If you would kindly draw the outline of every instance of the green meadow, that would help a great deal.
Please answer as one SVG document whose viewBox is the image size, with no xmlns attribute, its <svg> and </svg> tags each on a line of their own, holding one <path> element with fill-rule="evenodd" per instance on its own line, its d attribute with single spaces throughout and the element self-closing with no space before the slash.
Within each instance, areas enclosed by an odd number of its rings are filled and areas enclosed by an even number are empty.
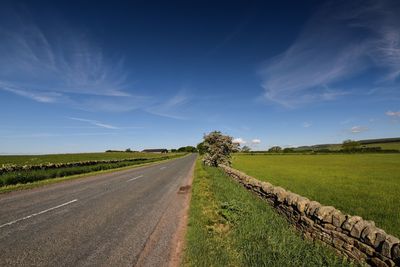
<svg viewBox="0 0 400 267">
<path fill-rule="evenodd" d="M 301 195 L 320 202 L 321 204 L 333 206 L 348 214 L 361 216 L 365 219 L 375 221 L 376 225 L 392 235 L 400 236 L 400 207 L 399 203 L 400 181 L 400 154 L 325 154 L 309 155 L 295 154 L 285 155 L 281 154 L 275 155 L 261 155 L 235 154 L 233 158 L 233 167 L 261 180 L 266 181 Z"/>
<path fill-rule="evenodd" d="M 299 233 L 281 216 L 262 200 L 246 190 L 240 185 L 227 176 L 218 168 L 204 167 L 198 159 L 196 166 L 192 192 L 192 196 L 187 236 L 187 243 L 182 266 L 347 266 L 352 265 L 343 258 L 336 255 L 332 250 L 307 240 L 303 240 Z"/>
</svg>

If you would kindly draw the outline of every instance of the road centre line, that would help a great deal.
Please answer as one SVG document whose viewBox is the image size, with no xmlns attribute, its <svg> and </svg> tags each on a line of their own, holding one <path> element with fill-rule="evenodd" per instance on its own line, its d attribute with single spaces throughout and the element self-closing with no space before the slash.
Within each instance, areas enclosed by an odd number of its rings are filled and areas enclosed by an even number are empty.
<svg viewBox="0 0 400 267">
<path fill-rule="evenodd" d="M 168 167 L 160 167 L 160 170 L 166 169 Z"/>
<path fill-rule="evenodd" d="M 16 220 L 0 225 L 0 228 L 14 224 L 20 221 L 24 220 L 40 215 L 48 212 L 62 207 L 73 203 L 77 201 L 78 201 L 78 199 L 74 199 L 74 200 L 67 202 L 51 208 L 41 211 L 37 213 L 32 214 Z"/>
<path fill-rule="evenodd" d="M 143 177 L 143 175 L 142 175 L 135 177 L 128 180 L 126 181 L 129 182 Z"/>
</svg>

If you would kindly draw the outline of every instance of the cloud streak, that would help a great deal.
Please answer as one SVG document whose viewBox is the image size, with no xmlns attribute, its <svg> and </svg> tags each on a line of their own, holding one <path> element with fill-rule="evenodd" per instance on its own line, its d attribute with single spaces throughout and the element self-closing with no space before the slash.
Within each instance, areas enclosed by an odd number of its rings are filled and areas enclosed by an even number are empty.
<svg viewBox="0 0 400 267">
<path fill-rule="evenodd" d="M 234 143 L 238 143 L 236 144 L 242 145 L 247 143 L 248 142 L 241 138 L 235 138 L 231 141 Z"/>
<path fill-rule="evenodd" d="M 10 139 L 19 138 L 44 138 L 57 137 L 61 137 L 88 136 L 102 136 L 115 135 L 118 133 L 74 133 L 64 134 L 46 133 L 34 133 L 30 134 L 22 134 L 4 135 L 0 136 L 2 138 L 12 138 Z"/>
<path fill-rule="evenodd" d="M 351 133 L 359 133 L 364 132 L 370 130 L 366 127 L 360 126 L 353 126 L 350 130 Z"/>
<path fill-rule="evenodd" d="M 387 111 L 386 114 L 387 116 L 394 117 L 399 117 L 400 119 L 400 111 L 395 112 L 393 111 Z"/>
<path fill-rule="evenodd" d="M 178 114 L 180 109 L 190 101 L 190 97 L 187 94 L 185 90 L 183 90 L 179 91 L 179 92 L 163 102 L 159 102 L 148 107 L 144 110 L 151 114 L 164 117 L 169 118 L 180 120 L 185 120 L 188 118 L 187 117 L 179 115 Z"/>
<path fill-rule="evenodd" d="M 287 50 L 267 63 L 260 73 L 263 80 L 262 85 L 265 91 L 264 96 L 269 100 L 287 107 L 295 107 L 314 102 L 334 100 L 355 92 L 339 85 L 339 84 L 364 73 L 371 68 L 379 68 L 384 74 L 379 77 L 375 77 L 375 82 L 384 85 L 389 82 L 394 82 L 400 76 L 400 19 L 398 15 L 400 11 L 400 5 L 394 1 L 338 1 L 327 3 L 309 20 L 296 40 Z"/>
<path fill-rule="evenodd" d="M 0 82 L 0 89 L 13 93 L 17 95 L 32 99 L 38 102 L 45 103 L 54 103 L 59 101 L 59 99 L 63 97 L 63 95 L 59 93 L 55 92 L 41 91 L 35 90 L 37 91 L 31 90 L 21 89 L 6 85 Z"/>
<path fill-rule="evenodd" d="M 95 120 L 84 119 L 82 118 L 68 117 L 69 119 L 77 121 L 85 122 L 90 124 L 96 126 L 103 128 L 110 129 L 119 129 L 121 128 L 112 125 L 103 123 Z"/>
<path fill-rule="evenodd" d="M 253 144 L 260 144 L 261 142 L 261 140 L 259 139 L 252 139 L 251 142 Z"/>
</svg>

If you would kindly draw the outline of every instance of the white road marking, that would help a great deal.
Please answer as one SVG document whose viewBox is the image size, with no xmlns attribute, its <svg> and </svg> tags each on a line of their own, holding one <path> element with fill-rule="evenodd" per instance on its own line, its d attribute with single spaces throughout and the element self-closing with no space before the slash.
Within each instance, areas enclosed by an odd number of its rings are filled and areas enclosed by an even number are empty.
<svg viewBox="0 0 400 267">
<path fill-rule="evenodd" d="M 168 167 L 161 167 L 160 170 L 166 169 Z"/>
<path fill-rule="evenodd" d="M 74 200 L 67 202 L 51 208 L 41 211 L 37 213 L 32 214 L 16 220 L 0 225 L 0 228 L 17 223 L 17 222 L 31 218 L 45 213 L 62 207 L 73 203 L 77 201 L 78 201 L 78 199 L 74 199 Z"/>
<path fill-rule="evenodd" d="M 135 177 L 128 180 L 126 181 L 129 182 L 143 177 L 143 175 L 142 175 Z"/>
</svg>

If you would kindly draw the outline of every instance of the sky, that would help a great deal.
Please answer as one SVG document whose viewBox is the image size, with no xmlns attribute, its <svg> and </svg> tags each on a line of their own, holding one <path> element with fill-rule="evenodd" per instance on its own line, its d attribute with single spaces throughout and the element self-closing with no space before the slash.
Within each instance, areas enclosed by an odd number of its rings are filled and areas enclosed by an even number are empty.
<svg viewBox="0 0 400 267">
<path fill-rule="evenodd" d="M 343 140 L 400 137 L 400 15 L 400 1 L 324 1 L 303 1 L 22 1 L 0 1 L 0 154 L 65 153 L 99 151 L 114 149 L 176 148 L 199 143 L 204 134 L 217 129 L 254 150 L 264 150 L 275 145 L 285 147 L 329 143 L 341 143 Z"/>
</svg>

